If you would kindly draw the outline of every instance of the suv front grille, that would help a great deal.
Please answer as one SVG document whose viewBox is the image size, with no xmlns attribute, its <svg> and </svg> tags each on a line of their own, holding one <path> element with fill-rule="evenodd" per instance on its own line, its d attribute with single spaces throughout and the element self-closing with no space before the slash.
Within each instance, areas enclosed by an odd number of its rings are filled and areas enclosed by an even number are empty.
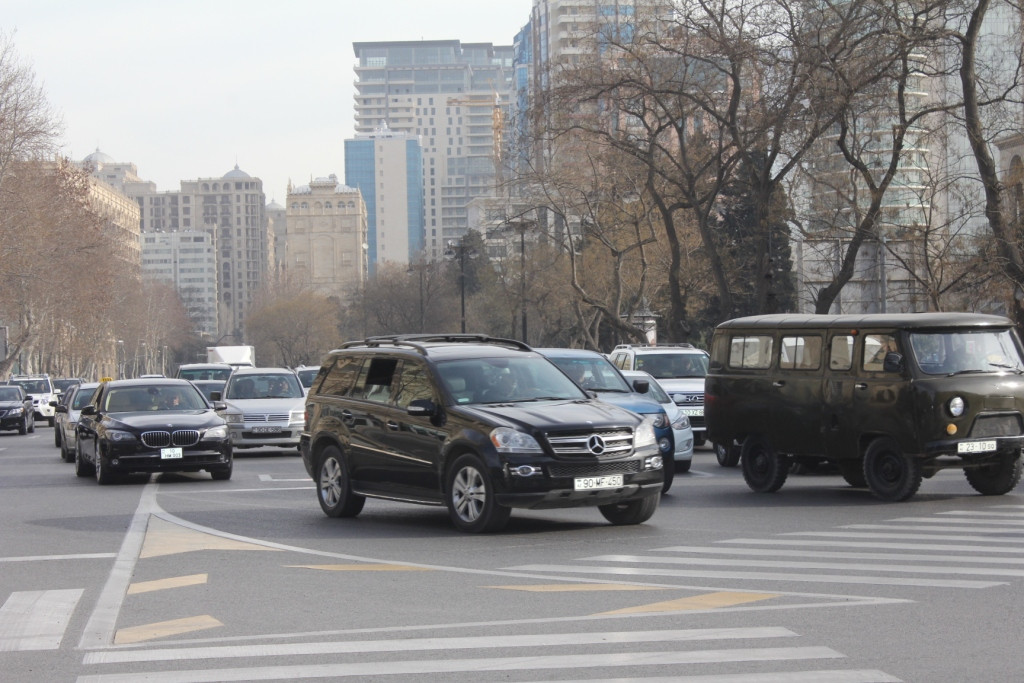
<svg viewBox="0 0 1024 683">
<path fill-rule="evenodd" d="M 144 432 L 141 437 L 142 443 L 146 446 L 152 448 L 160 448 L 172 446 L 179 447 L 189 447 L 193 446 L 199 442 L 200 435 L 199 431 L 193 430 L 178 430 L 173 432 L 161 431 Z"/>
<path fill-rule="evenodd" d="M 627 455 L 633 451 L 633 433 L 629 430 L 607 430 L 603 431 L 566 432 L 548 433 L 545 437 L 556 455 L 567 457 L 611 458 Z"/>
</svg>

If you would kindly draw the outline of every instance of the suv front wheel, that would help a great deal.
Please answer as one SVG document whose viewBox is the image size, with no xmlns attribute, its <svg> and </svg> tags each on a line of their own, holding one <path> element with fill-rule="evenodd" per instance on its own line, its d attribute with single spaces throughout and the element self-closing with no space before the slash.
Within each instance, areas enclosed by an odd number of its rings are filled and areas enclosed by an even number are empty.
<svg viewBox="0 0 1024 683">
<path fill-rule="evenodd" d="M 599 506 L 599 510 L 606 520 L 615 525 L 631 525 L 640 524 L 650 519 L 658 508 L 659 502 L 659 496 L 649 496 L 640 499 L 627 502 L 610 504 Z"/>
<path fill-rule="evenodd" d="M 450 516 L 456 527 L 465 532 L 491 532 L 501 530 L 506 525 L 511 513 L 510 508 L 498 504 L 495 499 L 493 486 L 486 472 L 486 468 L 477 456 L 468 453 L 458 457 L 449 469 L 445 489 L 447 493 L 446 501 Z"/>
<path fill-rule="evenodd" d="M 339 449 L 333 446 L 326 447 L 321 456 L 316 481 L 318 499 L 321 507 L 325 514 L 330 517 L 356 517 L 361 511 L 365 503 L 365 497 L 353 493 L 346 463 Z"/>
</svg>

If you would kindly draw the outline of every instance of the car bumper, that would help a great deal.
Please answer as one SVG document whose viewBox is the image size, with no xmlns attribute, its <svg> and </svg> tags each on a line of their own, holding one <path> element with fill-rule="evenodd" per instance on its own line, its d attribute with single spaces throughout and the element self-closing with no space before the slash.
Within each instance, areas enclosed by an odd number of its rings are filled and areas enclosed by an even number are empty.
<svg viewBox="0 0 1024 683">
<path fill-rule="evenodd" d="M 298 426 L 285 426 L 279 427 L 277 432 L 265 432 L 257 431 L 253 425 L 246 425 L 241 427 L 233 427 L 229 428 L 230 439 L 234 448 L 253 448 L 266 447 L 295 448 L 299 446 L 302 429 Z"/>
<path fill-rule="evenodd" d="M 626 502 L 660 494 L 663 487 L 663 475 L 659 470 L 656 482 L 632 482 L 613 489 L 575 491 L 571 487 L 559 488 L 543 491 L 497 493 L 495 499 L 500 504 L 512 508 L 537 510 L 594 506 Z"/>
<path fill-rule="evenodd" d="M 232 450 L 230 445 L 226 443 L 219 447 L 192 449 L 185 449 L 181 458 L 162 458 L 159 450 L 112 452 L 104 462 L 111 470 L 124 473 L 139 472 L 166 472 L 197 471 L 205 469 L 218 469 L 230 465 L 232 461 Z"/>
<path fill-rule="evenodd" d="M 16 416 L 5 416 L 0 419 L 0 430 L 20 430 L 20 429 L 24 423 L 24 416 L 20 414 Z"/>
</svg>

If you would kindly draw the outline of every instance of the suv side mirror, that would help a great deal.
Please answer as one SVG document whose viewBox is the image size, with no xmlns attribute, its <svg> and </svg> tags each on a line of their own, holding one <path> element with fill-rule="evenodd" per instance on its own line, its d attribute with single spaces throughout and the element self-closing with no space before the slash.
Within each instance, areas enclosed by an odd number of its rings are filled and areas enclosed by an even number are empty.
<svg viewBox="0 0 1024 683">
<path fill-rule="evenodd" d="M 883 371 L 897 373 L 902 372 L 903 368 L 903 356 L 897 352 L 887 352 L 884 358 L 883 365 Z"/>
<path fill-rule="evenodd" d="M 96 415 L 97 413 L 96 407 L 91 404 L 90 405 L 84 406 L 80 412 L 80 415 L 89 416 Z"/>
<path fill-rule="evenodd" d="M 67 413 L 69 408 L 65 405 L 54 402 L 51 402 L 51 404 L 55 409 L 56 412 L 61 413 Z"/>
<path fill-rule="evenodd" d="M 644 379 L 636 379 L 633 383 L 634 390 L 638 393 L 644 394 L 648 392 L 650 387 L 649 381 Z"/>
<path fill-rule="evenodd" d="M 437 413 L 437 405 L 430 399 L 413 399 L 407 407 L 407 412 L 410 416 L 419 417 L 434 417 Z"/>
</svg>

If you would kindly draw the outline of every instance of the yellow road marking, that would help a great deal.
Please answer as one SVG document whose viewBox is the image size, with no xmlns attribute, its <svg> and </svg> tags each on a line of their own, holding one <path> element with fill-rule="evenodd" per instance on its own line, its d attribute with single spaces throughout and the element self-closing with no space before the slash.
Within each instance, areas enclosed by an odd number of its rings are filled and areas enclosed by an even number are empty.
<svg viewBox="0 0 1024 683">
<path fill-rule="evenodd" d="M 185 528 L 156 517 L 150 517 L 140 559 L 149 558 L 202 550 L 244 550 L 277 551 L 278 549 L 229 539 Z"/>
<path fill-rule="evenodd" d="M 130 644 L 174 635 L 223 626 L 221 622 L 209 615 L 192 617 L 127 628 L 118 630 L 114 640 L 115 644 Z"/>
<path fill-rule="evenodd" d="M 726 607 L 780 597 L 776 594 L 745 593 L 729 592 L 717 592 L 669 601 L 599 613 L 601 615 L 659 612 L 667 612 L 716 608 Z"/>
<path fill-rule="evenodd" d="M 366 563 L 362 564 L 336 564 L 314 565 L 288 565 L 294 568 L 302 568 L 332 571 L 432 571 L 431 569 L 413 566 L 394 564 L 375 564 Z"/>
<path fill-rule="evenodd" d="M 207 583 L 208 575 L 204 573 L 185 576 L 174 577 L 165 579 L 142 582 L 132 583 L 127 590 L 128 595 L 168 589 L 195 585 L 199 585 Z"/>
<path fill-rule="evenodd" d="M 666 590 L 666 588 L 650 586 L 639 586 L 624 584 L 542 584 L 538 585 L 516 585 L 494 586 L 484 586 L 488 588 L 525 591 L 530 592 L 575 592 L 598 591 L 630 591 L 653 590 Z"/>
</svg>

